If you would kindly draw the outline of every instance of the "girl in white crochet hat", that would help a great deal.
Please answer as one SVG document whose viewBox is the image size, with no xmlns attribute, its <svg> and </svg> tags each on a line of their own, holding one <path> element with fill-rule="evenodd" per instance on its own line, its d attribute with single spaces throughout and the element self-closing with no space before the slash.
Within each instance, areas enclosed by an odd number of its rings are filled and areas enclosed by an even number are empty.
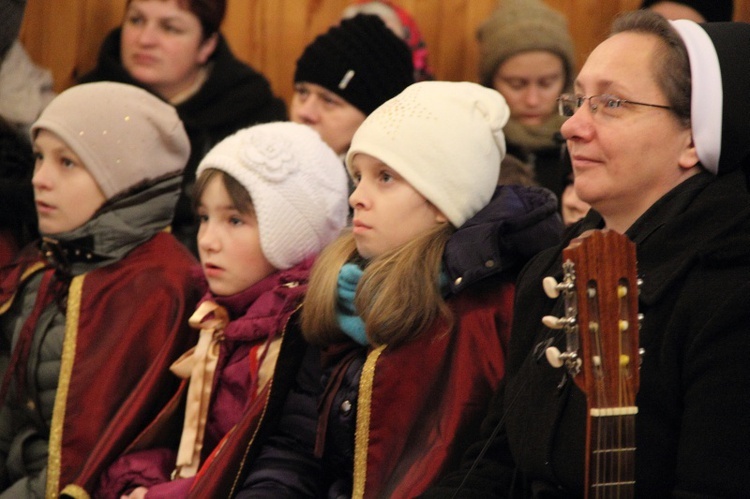
<svg viewBox="0 0 750 499">
<path fill-rule="evenodd" d="M 500 163 L 506 151 L 502 129 L 510 112 L 499 92 L 468 82 L 419 82 L 373 111 L 356 133 L 345 162 L 356 187 L 348 200 L 353 211 L 353 226 L 326 249 L 314 266 L 302 310 L 302 331 L 307 341 L 319 347 L 322 361 L 307 370 L 320 373 L 293 390 L 293 414 L 315 414 L 310 433 L 301 432 L 299 421 L 281 418 L 278 441 L 297 438 L 293 458 L 289 450 L 269 442 L 250 471 L 238 497 L 415 497 L 433 482 L 445 466 L 464 453 L 466 437 L 475 433 L 488 401 L 503 376 L 513 291 L 512 276 L 525 258 L 513 235 L 526 231 L 532 241 L 556 242 L 560 226 L 555 199 L 546 190 L 507 186 L 496 189 Z M 304 387 L 318 382 L 322 398 L 306 397 Z M 316 437 L 309 447 L 300 442 L 308 433 Z M 533 205 L 538 216 L 528 217 Z M 551 239 L 545 229 L 551 221 Z"/>
<path fill-rule="evenodd" d="M 207 289 L 189 323 L 201 332 L 198 344 L 170 367 L 177 376 L 188 380 L 174 400 L 186 400 L 185 415 L 174 420 L 172 406 L 166 406 L 147 433 L 135 440 L 130 453 L 118 460 L 104 475 L 99 493 L 103 497 L 141 497 L 148 490 L 148 497 L 186 497 L 190 488 L 202 490 L 195 497 L 228 497 L 218 487 L 233 480 L 232 470 L 240 463 L 245 445 L 264 414 L 274 413 L 266 406 L 279 352 L 285 351 L 283 365 L 289 356 L 289 342 L 300 341 L 292 314 L 297 310 L 304 295 L 312 262 L 323 247 L 338 236 L 347 218 L 347 179 L 338 157 L 309 126 L 288 122 L 276 122 L 243 129 L 216 145 L 199 164 L 194 198 L 199 222 L 198 249 Z M 156 429 L 165 437 L 155 442 L 149 436 Z M 219 446 L 222 450 L 217 459 L 208 457 Z M 175 422 L 181 431 L 168 431 Z M 235 425 L 231 437 L 219 444 Z"/>
<path fill-rule="evenodd" d="M 0 439 L 4 443 L 0 452 L 0 493 L 10 497 L 56 497 L 70 490 L 91 490 L 101 471 L 149 421 L 145 415 L 168 400 L 166 393 L 177 385 L 166 376 L 166 368 L 193 340 L 185 321 L 199 294 L 188 273 L 196 260 L 166 229 L 171 222 L 183 172 L 190 151 L 188 137 L 174 108 L 145 91 L 131 85 L 103 82 L 74 86 L 55 98 L 30 128 L 35 157 L 32 182 L 41 240 L 27 247 L 13 266 L 0 269 L 0 335 L 5 343 L 0 356 L 4 371 L 0 391 Z M 163 387 L 135 399 L 130 396 L 143 384 Z"/>
</svg>

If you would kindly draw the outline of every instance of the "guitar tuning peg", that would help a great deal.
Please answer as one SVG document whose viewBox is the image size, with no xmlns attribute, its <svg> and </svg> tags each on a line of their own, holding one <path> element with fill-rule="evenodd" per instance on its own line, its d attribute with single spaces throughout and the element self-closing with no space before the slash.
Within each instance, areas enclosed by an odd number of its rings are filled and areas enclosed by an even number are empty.
<svg viewBox="0 0 750 499">
<path fill-rule="evenodd" d="M 542 317 L 542 323 L 547 327 L 555 330 L 559 329 L 563 329 L 565 325 L 568 321 L 568 319 L 555 317 L 555 316 L 548 315 Z"/>
<path fill-rule="evenodd" d="M 552 346 L 547 348 L 545 352 L 546 357 L 550 365 L 555 368 L 559 368 L 563 366 L 564 362 L 561 353 L 558 348 Z"/>
<path fill-rule="evenodd" d="M 552 346 L 545 349 L 545 356 L 552 367 L 557 368 L 567 365 L 569 372 L 574 376 L 578 374 L 582 365 L 582 361 L 575 352 L 571 352 L 561 353 L 558 348 Z"/>
<path fill-rule="evenodd" d="M 549 276 L 544 278 L 542 282 L 545 293 L 549 298 L 554 299 L 558 298 L 560 294 L 560 286 L 554 277 Z"/>
</svg>

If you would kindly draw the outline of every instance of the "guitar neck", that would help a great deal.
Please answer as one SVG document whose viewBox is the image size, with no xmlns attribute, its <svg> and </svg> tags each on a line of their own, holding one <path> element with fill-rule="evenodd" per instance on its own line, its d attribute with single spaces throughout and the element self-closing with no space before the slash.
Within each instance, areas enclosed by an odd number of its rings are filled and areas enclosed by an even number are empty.
<svg viewBox="0 0 750 499">
<path fill-rule="evenodd" d="M 635 406 L 617 408 L 603 409 L 590 408 L 587 429 L 588 440 L 587 445 L 588 467 L 587 473 L 588 493 L 588 498 L 618 498 L 625 499 L 634 497 L 635 473 L 635 417 L 637 410 Z"/>
<path fill-rule="evenodd" d="M 610 231 L 594 231 L 586 236 L 575 240 L 563 251 L 564 259 L 575 274 L 568 280 L 575 283 L 577 310 L 577 332 L 580 342 L 580 373 L 573 378 L 586 395 L 588 409 L 587 424 L 585 494 L 587 498 L 632 498 L 635 482 L 635 421 L 637 410 L 635 399 L 639 384 L 638 293 L 635 245 L 623 235 Z"/>
</svg>

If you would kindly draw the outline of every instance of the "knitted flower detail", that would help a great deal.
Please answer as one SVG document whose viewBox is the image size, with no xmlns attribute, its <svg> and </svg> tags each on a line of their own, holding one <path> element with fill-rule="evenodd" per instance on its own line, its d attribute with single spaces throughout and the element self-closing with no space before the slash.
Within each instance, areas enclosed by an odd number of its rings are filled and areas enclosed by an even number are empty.
<svg viewBox="0 0 750 499">
<path fill-rule="evenodd" d="M 291 151 L 291 143 L 285 138 L 278 135 L 271 135 L 263 133 L 255 133 L 243 138 L 241 158 L 252 170 L 268 181 L 277 182 L 282 181 L 297 170 L 298 166 Z"/>
</svg>

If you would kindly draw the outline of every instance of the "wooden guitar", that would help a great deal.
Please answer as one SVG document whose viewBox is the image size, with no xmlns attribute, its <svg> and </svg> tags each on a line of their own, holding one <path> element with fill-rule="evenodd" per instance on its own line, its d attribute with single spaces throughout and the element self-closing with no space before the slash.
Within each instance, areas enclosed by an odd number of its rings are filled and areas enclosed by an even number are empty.
<svg viewBox="0 0 750 499">
<path fill-rule="evenodd" d="M 543 322 L 551 327 L 565 330 L 567 347 L 564 353 L 553 347 L 547 350 L 547 359 L 556 367 L 566 366 L 580 389 L 585 393 L 587 401 L 585 498 L 630 498 L 634 496 L 635 474 L 635 418 L 638 411 L 635 400 L 639 385 L 639 370 L 640 360 L 639 339 L 638 288 L 635 245 L 625 236 L 612 231 L 591 231 L 572 241 L 563 252 L 564 281 L 558 284 L 552 277 L 544 280 L 544 288 L 548 295 L 556 298 L 562 291 L 565 302 L 566 314 L 564 318 L 544 317 Z"/>
</svg>

